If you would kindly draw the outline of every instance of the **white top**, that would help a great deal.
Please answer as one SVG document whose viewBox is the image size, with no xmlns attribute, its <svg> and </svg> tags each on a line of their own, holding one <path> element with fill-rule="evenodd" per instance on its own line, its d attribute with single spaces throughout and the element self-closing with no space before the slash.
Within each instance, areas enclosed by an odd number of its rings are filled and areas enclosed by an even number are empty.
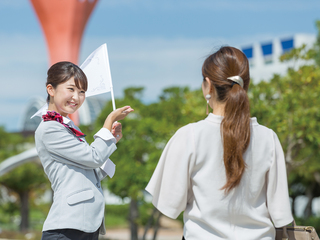
<svg viewBox="0 0 320 240">
<path fill-rule="evenodd" d="M 184 210 L 184 237 L 188 240 L 210 239 L 255 240 L 270 240 L 275 239 L 275 229 L 272 223 L 279 228 L 292 222 L 293 218 L 291 212 L 288 191 L 286 169 L 283 151 L 277 136 L 272 130 L 258 124 L 256 118 L 251 118 L 251 140 L 244 157 L 247 167 L 239 186 L 227 195 L 224 194 L 224 190 L 220 190 L 226 182 L 226 177 L 223 159 L 223 148 L 220 131 L 220 125 L 223 117 L 210 113 L 206 119 L 198 122 L 189 124 L 179 129 L 165 147 L 158 164 L 146 189 L 153 197 L 153 205 L 170 218 L 175 218 Z"/>
</svg>

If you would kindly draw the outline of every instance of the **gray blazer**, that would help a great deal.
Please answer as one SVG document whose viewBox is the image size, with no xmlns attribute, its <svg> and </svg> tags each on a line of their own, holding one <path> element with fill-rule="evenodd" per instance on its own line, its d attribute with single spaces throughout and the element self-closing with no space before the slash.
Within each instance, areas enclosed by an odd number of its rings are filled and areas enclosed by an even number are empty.
<svg viewBox="0 0 320 240">
<path fill-rule="evenodd" d="M 45 172 L 49 179 L 54 193 L 53 202 L 48 215 L 43 226 L 43 231 L 68 228 L 75 229 L 89 233 L 94 232 L 100 227 L 100 234 L 105 234 L 104 217 L 105 201 L 100 182 L 107 174 L 100 168 L 109 157 L 116 149 L 115 140 L 113 137 L 107 139 L 97 135 L 93 143 L 90 145 L 85 141 L 81 142 L 71 131 L 60 123 L 55 121 L 42 121 L 37 129 L 35 133 L 35 141 L 37 151 Z M 105 130 L 112 136 L 108 129 L 103 129 Z"/>
</svg>

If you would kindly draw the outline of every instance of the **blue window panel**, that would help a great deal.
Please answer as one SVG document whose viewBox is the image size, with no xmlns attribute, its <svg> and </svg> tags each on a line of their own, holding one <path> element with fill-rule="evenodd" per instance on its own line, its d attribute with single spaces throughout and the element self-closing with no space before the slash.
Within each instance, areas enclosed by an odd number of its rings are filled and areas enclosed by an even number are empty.
<svg viewBox="0 0 320 240">
<path fill-rule="evenodd" d="M 264 56 L 271 55 L 273 52 L 273 44 L 271 43 L 267 43 L 269 44 L 265 44 L 261 45 L 263 54 Z"/>
<path fill-rule="evenodd" d="M 286 52 L 294 48 L 294 39 L 292 38 L 290 39 L 282 40 L 281 43 L 282 48 L 283 52 Z"/>
<path fill-rule="evenodd" d="M 243 48 L 242 50 L 244 54 L 245 54 L 248 59 L 254 58 L 253 57 L 253 47 L 249 47 L 247 48 Z"/>
</svg>

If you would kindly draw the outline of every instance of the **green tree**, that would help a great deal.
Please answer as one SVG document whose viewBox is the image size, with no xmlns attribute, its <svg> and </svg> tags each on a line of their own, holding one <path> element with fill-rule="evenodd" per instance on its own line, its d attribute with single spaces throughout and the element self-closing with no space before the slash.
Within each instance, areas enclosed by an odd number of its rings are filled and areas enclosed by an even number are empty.
<svg viewBox="0 0 320 240">
<path fill-rule="evenodd" d="M 24 140 L 22 136 L 20 134 L 14 133 L 10 133 L 5 130 L 4 127 L 0 126 L 0 132 L 1 136 L 0 141 L 0 161 L 1 161 L 13 155 L 17 154 L 23 150 L 23 147 L 20 145 L 22 144 Z"/>
<path fill-rule="evenodd" d="M 41 165 L 36 163 L 30 162 L 31 163 L 26 163 L 10 171 L 0 178 L 0 183 L 7 188 L 17 196 L 19 200 L 20 207 L 19 207 L 21 219 L 19 227 L 20 231 L 24 231 L 28 230 L 30 226 L 29 217 L 29 206 L 30 196 L 36 191 L 40 191 L 43 193 L 47 187 L 48 181 L 45 176 Z"/>
<path fill-rule="evenodd" d="M 316 190 L 320 185 L 320 166 L 319 161 L 320 157 L 319 153 L 320 137 L 320 113 L 319 109 L 320 101 L 320 70 L 319 66 L 320 62 L 320 34 L 313 48 L 307 49 L 305 45 L 299 48 L 294 49 L 281 57 L 281 61 L 292 61 L 293 67 L 289 68 L 285 76 L 276 75 L 268 82 L 263 81 L 257 84 L 251 84 L 249 95 L 251 102 L 251 111 L 252 115 L 257 117 L 259 122 L 274 130 L 278 135 L 284 149 L 289 177 L 289 183 L 292 187 L 290 192 L 294 195 L 293 200 L 296 196 L 295 193 L 301 193 L 301 189 L 296 184 L 300 185 L 304 183 L 305 188 L 303 192 L 309 199 L 307 207 L 305 211 L 305 218 L 311 215 L 311 204 L 314 197 L 320 195 Z M 304 61 L 304 65 L 296 69 L 294 66 L 297 61 Z M 320 21 L 317 24 L 320 33 Z"/>
<path fill-rule="evenodd" d="M 14 204 L 6 204 L 7 208 L 3 209 L 9 214 L 15 212 L 15 209 L 19 209 L 21 218 L 20 225 L 19 227 L 21 232 L 29 228 L 29 202 L 30 194 L 37 190 L 44 189 L 48 181 L 45 177 L 41 165 L 34 163 L 27 163 L 14 169 L 0 177 L 0 184 L 5 187 L 10 191 L 7 191 L 20 200 Z M 0 127 L 0 132 L 1 136 L 0 141 L 0 162 L 25 150 L 26 150 L 26 143 L 34 142 L 33 138 L 23 138 L 20 134 L 16 133 L 12 133 L 6 132 L 4 128 Z"/>
</svg>

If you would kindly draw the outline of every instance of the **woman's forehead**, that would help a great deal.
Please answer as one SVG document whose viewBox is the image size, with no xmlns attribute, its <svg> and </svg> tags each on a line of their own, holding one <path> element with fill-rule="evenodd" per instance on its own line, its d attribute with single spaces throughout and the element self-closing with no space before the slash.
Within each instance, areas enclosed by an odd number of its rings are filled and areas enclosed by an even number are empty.
<svg viewBox="0 0 320 240">
<path fill-rule="evenodd" d="M 74 77 L 72 77 L 63 83 L 61 84 L 65 85 L 69 85 L 67 86 L 74 85 L 75 85 L 75 82 Z"/>
<path fill-rule="evenodd" d="M 70 79 L 63 83 L 64 85 L 69 86 L 75 87 L 81 89 L 81 90 L 83 89 L 81 85 L 81 83 L 82 82 L 78 81 L 78 85 L 74 79 L 74 77 L 71 77 Z"/>
</svg>

